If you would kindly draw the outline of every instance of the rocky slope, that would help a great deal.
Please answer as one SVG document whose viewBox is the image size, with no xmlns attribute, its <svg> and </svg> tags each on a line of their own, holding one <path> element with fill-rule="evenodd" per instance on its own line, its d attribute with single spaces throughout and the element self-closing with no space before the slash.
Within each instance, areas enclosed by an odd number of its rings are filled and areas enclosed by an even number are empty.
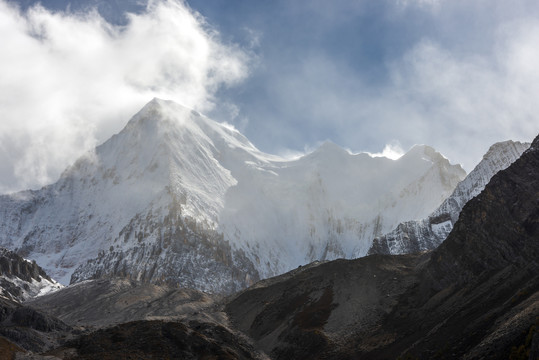
<svg viewBox="0 0 539 360">
<path fill-rule="evenodd" d="M 450 235 L 436 250 L 423 254 L 394 256 L 374 255 L 353 261 L 339 260 L 321 264 L 260 284 L 241 293 L 226 305 L 226 310 L 236 326 L 254 339 L 257 345 L 275 359 L 302 358 L 379 359 L 411 358 L 482 359 L 505 359 L 519 351 L 532 353 L 539 351 L 539 335 L 536 331 L 539 311 L 539 136 L 529 149 L 508 168 L 494 175 L 484 191 L 465 205 Z"/>
<path fill-rule="evenodd" d="M 184 359 L 188 360 L 207 359 L 253 360 L 258 359 L 262 360 L 267 358 L 257 353 L 250 344 L 240 337 L 236 336 L 225 328 L 215 324 L 192 321 L 188 323 L 167 321 L 149 320 L 151 321 L 137 321 L 117 325 L 111 328 L 101 329 L 68 342 L 62 347 L 46 353 L 45 355 L 63 359 L 107 360 L 122 359 Z"/>
<path fill-rule="evenodd" d="M 63 286 L 52 279 L 33 261 L 29 261 L 6 249 L 0 248 L 0 359 L 13 359 L 17 353 L 40 352 L 59 346 L 61 339 L 72 334 L 74 330 L 57 319 L 22 304 L 26 300 L 48 294 L 63 288 Z"/>
<path fill-rule="evenodd" d="M 65 288 L 61 291 L 27 301 L 25 305 L 35 308 L 57 318 L 70 325 L 92 328 L 101 328 L 128 322 L 142 320 L 178 320 L 182 319 L 197 320 L 208 320 L 216 309 L 219 298 L 215 296 L 195 290 L 164 285 L 149 284 L 123 279 L 101 279 L 81 282 Z M 216 317 L 214 322 L 220 322 L 221 318 Z"/>
<path fill-rule="evenodd" d="M 38 296 L 43 295 L 64 287 L 49 277 L 42 268 L 37 265 L 35 261 L 29 261 L 21 257 L 15 253 L 6 249 L 0 248 L 0 297 L 19 302 Z"/>
<path fill-rule="evenodd" d="M 428 146 L 416 146 L 397 161 L 371 157 L 366 154 L 352 154 L 328 142 L 312 153 L 292 161 L 262 153 L 237 131 L 172 102 L 154 99 L 132 118 L 122 131 L 68 168 L 57 182 L 40 190 L 0 196 L 0 244 L 26 257 L 31 258 L 62 283 L 77 282 L 85 279 L 122 276 L 139 281 L 174 284 L 212 292 L 234 292 L 260 279 L 279 274 L 313 261 L 366 255 L 373 238 L 389 231 L 403 221 L 427 217 L 452 191 L 466 173 Z"/>
<path fill-rule="evenodd" d="M 0 298 L 0 359 L 122 359 L 170 358 L 193 359 L 209 358 L 230 359 L 268 359 L 255 349 L 249 339 L 229 326 L 226 317 L 212 296 L 195 290 L 174 288 L 169 286 L 148 284 L 121 279 L 87 281 L 73 285 L 51 294 L 36 298 L 22 305 Z"/>
<path fill-rule="evenodd" d="M 528 143 L 506 141 L 492 145 L 479 164 L 457 186 L 452 194 L 431 214 L 426 219 L 408 221 L 400 224 L 392 231 L 374 239 L 372 246 L 369 250 L 368 254 L 405 254 L 434 249 L 446 239 L 455 224 L 464 205 L 471 199 L 479 194 L 490 180 L 497 172 L 506 168 L 514 162 L 531 145 Z"/>
<path fill-rule="evenodd" d="M 17 302 L 0 297 L 0 358 L 5 359 L 14 359 L 16 353 L 40 353 L 58 347 L 66 339 L 72 336 L 76 336 L 81 333 L 76 329 L 72 328 L 56 318 L 34 309 L 30 307 L 24 306 Z"/>
<path fill-rule="evenodd" d="M 231 327 L 220 303 L 220 298 L 194 290 L 161 285 L 149 284 L 122 279 L 106 280 L 100 279 L 86 281 L 72 285 L 60 291 L 30 301 L 25 304 L 58 319 L 74 327 L 85 330 L 83 334 L 44 354 L 58 358 L 97 359 L 140 358 L 170 358 L 193 359 L 208 358 L 231 359 L 268 359 L 264 355 L 255 349 L 250 339 Z"/>
</svg>

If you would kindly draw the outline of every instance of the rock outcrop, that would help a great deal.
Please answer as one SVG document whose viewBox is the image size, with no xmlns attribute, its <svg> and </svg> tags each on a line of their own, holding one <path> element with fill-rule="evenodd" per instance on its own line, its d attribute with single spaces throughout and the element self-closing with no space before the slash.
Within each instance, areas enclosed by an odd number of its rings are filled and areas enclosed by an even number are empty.
<svg viewBox="0 0 539 360">
<path fill-rule="evenodd" d="M 16 254 L 16 253 L 6 249 L 0 248 L 0 296 L 12 300 L 19 302 L 29 299 L 33 297 L 57 290 L 63 287 L 48 276 L 42 268 L 38 266 L 35 261 L 29 261 Z"/>
</svg>

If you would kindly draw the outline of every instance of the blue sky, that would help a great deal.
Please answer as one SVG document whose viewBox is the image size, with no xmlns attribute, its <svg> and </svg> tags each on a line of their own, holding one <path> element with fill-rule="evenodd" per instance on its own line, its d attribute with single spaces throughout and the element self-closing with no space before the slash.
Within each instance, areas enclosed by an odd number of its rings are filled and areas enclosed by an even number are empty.
<svg viewBox="0 0 539 360">
<path fill-rule="evenodd" d="M 0 80 L 0 93 L 19 94 L 16 98 L 0 101 L 5 116 L 0 125 L 0 191 L 40 186 L 54 180 L 75 157 L 120 130 L 130 115 L 154 95 L 170 98 L 237 127 L 261 150 L 286 155 L 308 151 L 327 139 L 353 151 L 381 152 L 387 145 L 403 151 L 418 143 L 429 144 L 469 172 L 492 143 L 509 139 L 531 141 L 539 131 L 539 5 L 536 1 L 468 0 L 390 0 L 282 1 L 226 0 L 154 1 L 148 9 L 137 0 L 81 1 L 42 0 L 43 8 L 26 13 L 33 0 L 18 1 L 24 8 L 18 12 L 1 0 L 4 24 L 2 38 L 10 37 L 10 56 L 0 54 L 0 66 L 13 77 L 13 81 Z M 62 110 L 42 115 L 54 103 Z M 125 11 L 139 13 L 137 18 L 122 17 Z M 35 114 L 27 109 L 38 101 Z M 102 14 L 87 12 L 96 6 Z"/>
</svg>

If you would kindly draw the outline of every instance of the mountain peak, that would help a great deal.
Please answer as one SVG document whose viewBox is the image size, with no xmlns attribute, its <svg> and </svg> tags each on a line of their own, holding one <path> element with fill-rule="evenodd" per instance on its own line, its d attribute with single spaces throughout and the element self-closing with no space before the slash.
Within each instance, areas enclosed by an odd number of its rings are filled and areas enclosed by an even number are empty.
<svg viewBox="0 0 539 360">
<path fill-rule="evenodd" d="M 223 146 L 233 148 L 241 147 L 250 151 L 259 152 L 242 134 L 231 126 L 217 122 L 203 115 L 197 111 L 177 103 L 171 100 L 165 100 L 157 98 L 153 98 L 150 102 L 145 105 L 140 111 L 131 118 L 126 126 L 119 135 L 125 132 L 129 133 L 134 132 L 136 137 L 145 141 L 150 141 L 151 134 L 154 134 L 156 140 L 160 142 L 166 139 L 177 143 L 180 139 L 183 142 L 192 142 L 192 146 L 197 147 L 204 146 L 214 148 Z"/>
<path fill-rule="evenodd" d="M 203 116 L 197 111 L 193 109 L 172 100 L 157 98 L 159 97 L 155 97 L 144 106 L 142 110 L 146 108 L 164 111 L 170 110 L 191 112 L 191 114 L 197 117 Z"/>
<path fill-rule="evenodd" d="M 346 150 L 341 147 L 330 140 L 326 140 L 315 150 L 315 152 L 332 153 L 348 153 Z"/>
<path fill-rule="evenodd" d="M 186 120 L 201 117 L 201 114 L 191 109 L 170 100 L 165 100 L 157 98 L 154 98 L 144 106 L 139 112 L 135 114 L 127 124 L 126 128 L 137 126 L 146 126 L 150 123 L 164 123 L 169 122 L 184 123 Z"/>
<path fill-rule="evenodd" d="M 414 162 L 418 161 L 425 162 L 425 161 L 436 165 L 436 168 L 454 168 L 454 173 L 458 175 L 461 179 L 465 177 L 466 173 L 460 164 L 451 164 L 449 160 L 439 152 L 432 147 L 427 145 L 414 145 L 410 150 L 397 160 L 403 163 L 409 163 L 410 161 Z"/>
<path fill-rule="evenodd" d="M 334 160 L 342 158 L 344 156 L 351 154 L 346 150 L 333 142 L 329 140 L 325 140 L 319 147 L 312 152 L 306 156 L 307 158 L 320 159 L 324 161 L 328 159 L 334 159 Z"/>
</svg>

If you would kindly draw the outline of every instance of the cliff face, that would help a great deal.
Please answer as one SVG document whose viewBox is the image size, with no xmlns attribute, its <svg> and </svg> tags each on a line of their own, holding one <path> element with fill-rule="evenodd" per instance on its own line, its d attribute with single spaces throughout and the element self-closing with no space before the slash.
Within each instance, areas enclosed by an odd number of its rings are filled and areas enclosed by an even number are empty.
<svg viewBox="0 0 539 360">
<path fill-rule="evenodd" d="M 459 216 L 462 209 L 468 201 L 479 194 L 494 175 L 501 170 L 505 169 L 513 163 L 531 144 L 509 141 L 493 144 L 481 161 L 464 180 L 459 183 L 453 192 L 434 212 L 424 219 L 404 222 L 400 224 L 392 231 L 374 239 L 372 246 L 369 250 L 368 254 L 403 254 L 435 249 L 439 245 L 447 238 Z"/>
<path fill-rule="evenodd" d="M 240 294 L 226 305 L 226 310 L 236 325 L 252 337 L 258 345 L 276 359 L 295 358 L 332 358 L 393 359 L 398 357 L 425 358 L 507 359 L 513 348 L 539 346 L 526 341 L 527 334 L 533 335 L 533 326 L 539 317 L 539 136 L 525 153 L 508 168 L 496 174 L 482 192 L 465 205 L 451 233 L 442 245 L 430 253 L 398 256 L 375 255 L 352 261 L 335 261 L 299 270 L 292 274 L 260 283 Z"/>
</svg>

